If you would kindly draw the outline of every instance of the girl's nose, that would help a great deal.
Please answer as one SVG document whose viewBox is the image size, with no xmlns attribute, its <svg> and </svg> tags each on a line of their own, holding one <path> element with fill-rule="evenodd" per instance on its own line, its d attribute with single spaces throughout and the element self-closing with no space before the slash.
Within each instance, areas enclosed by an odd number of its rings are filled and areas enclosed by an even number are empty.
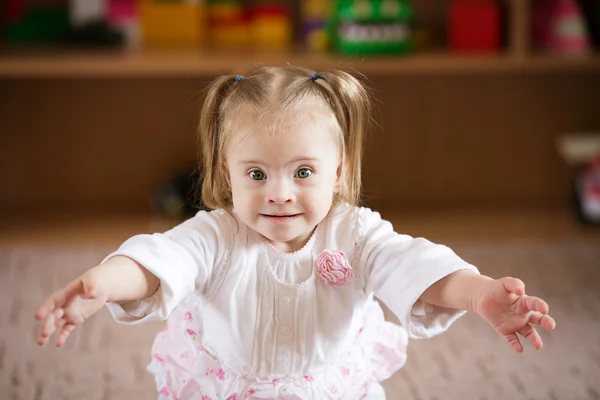
<svg viewBox="0 0 600 400">
<path fill-rule="evenodd" d="M 294 201 L 294 196 L 293 189 L 291 184 L 285 180 L 281 179 L 273 183 L 273 184 L 268 190 L 267 198 L 267 202 L 273 204 L 281 204 L 290 203 Z"/>
</svg>

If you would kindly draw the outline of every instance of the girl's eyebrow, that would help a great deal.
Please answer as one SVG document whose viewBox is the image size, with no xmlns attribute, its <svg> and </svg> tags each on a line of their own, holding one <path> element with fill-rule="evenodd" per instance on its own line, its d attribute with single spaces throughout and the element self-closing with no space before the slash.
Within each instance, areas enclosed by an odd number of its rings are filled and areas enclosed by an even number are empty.
<svg viewBox="0 0 600 400">
<path fill-rule="evenodd" d="M 261 162 L 252 160 L 241 160 L 240 159 L 239 164 L 261 164 Z"/>
<path fill-rule="evenodd" d="M 318 158 L 312 157 L 303 156 L 295 158 L 287 163 L 287 164 L 291 164 L 299 162 L 315 162 L 319 160 Z M 269 164 L 260 161 L 254 160 L 241 160 L 239 163 L 244 165 L 251 164 L 267 165 Z"/>
</svg>

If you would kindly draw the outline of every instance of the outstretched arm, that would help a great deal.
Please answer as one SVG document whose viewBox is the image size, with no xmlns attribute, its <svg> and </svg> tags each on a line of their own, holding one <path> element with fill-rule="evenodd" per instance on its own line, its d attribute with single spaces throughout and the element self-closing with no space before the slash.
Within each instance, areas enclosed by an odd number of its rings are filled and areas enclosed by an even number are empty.
<svg viewBox="0 0 600 400">
<path fill-rule="evenodd" d="M 428 303 L 449 308 L 462 309 L 476 312 L 502 336 L 506 339 L 510 346 L 517 352 L 523 352 L 523 347 L 518 337 L 517 333 L 528 339 L 535 349 L 542 348 L 543 343 L 539 334 L 532 325 L 537 325 L 548 330 L 553 330 L 557 324 L 549 314 L 549 305 L 541 298 L 525 295 L 525 285 L 521 280 L 509 277 L 494 279 L 468 271 L 458 271 L 441 279 L 429 287 L 421 296 L 419 300 Z"/>
<path fill-rule="evenodd" d="M 159 285 L 159 279 L 136 262 L 127 257 L 117 256 L 111 258 L 104 263 L 89 270 L 69 284 L 46 299 L 40 306 L 34 316 L 41 321 L 40 334 L 38 338 L 38 345 L 45 345 L 52 334 L 58 329 L 56 341 L 57 346 L 62 346 L 75 327 L 97 312 L 108 302 L 122 302 L 143 299 L 154 293 Z"/>
</svg>

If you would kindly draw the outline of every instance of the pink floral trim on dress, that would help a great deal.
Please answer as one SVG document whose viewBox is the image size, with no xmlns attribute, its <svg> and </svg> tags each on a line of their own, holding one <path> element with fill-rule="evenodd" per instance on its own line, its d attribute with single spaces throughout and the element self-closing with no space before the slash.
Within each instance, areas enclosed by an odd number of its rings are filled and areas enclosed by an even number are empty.
<svg viewBox="0 0 600 400">
<path fill-rule="evenodd" d="M 169 330 L 159 333 L 152 350 L 153 359 L 148 368 L 155 376 L 161 400 L 186 400 L 192 392 L 197 400 L 252 400 L 276 398 L 280 400 L 307 400 L 311 390 L 314 394 L 310 399 L 354 399 L 365 398 L 372 383 L 386 379 L 405 363 L 407 337 L 405 331 L 390 323 L 381 321 L 375 314 L 356 330 L 356 345 L 331 370 L 327 369 L 322 376 L 305 374 L 301 377 L 295 377 L 287 384 L 277 375 L 257 385 L 252 378 L 240 377 L 223 366 L 215 356 L 202 346 L 202 336 L 201 315 L 193 309 L 175 309 L 169 318 Z M 325 250 L 315 260 L 314 274 L 333 287 L 341 286 L 354 278 L 353 272 L 343 252 Z M 365 358 L 368 368 L 359 368 L 355 360 Z M 368 347 L 369 353 L 364 353 Z"/>
<path fill-rule="evenodd" d="M 315 271 L 318 276 L 329 285 L 339 288 L 354 278 L 352 267 L 350 265 L 344 252 L 337 250 L 335 251 L 323 250 L 314 262 Z"/>
</svg>

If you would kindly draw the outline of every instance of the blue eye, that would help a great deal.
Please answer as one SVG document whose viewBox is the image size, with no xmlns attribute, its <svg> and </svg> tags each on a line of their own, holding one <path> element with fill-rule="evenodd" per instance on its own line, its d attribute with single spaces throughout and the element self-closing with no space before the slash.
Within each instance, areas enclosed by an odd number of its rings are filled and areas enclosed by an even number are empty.
<svg viewBox="0 0 600 400">
<path fill-rule="evenodd" d="M 258 170 L 253 170 L 249 172 L 248 176 L 252 179 L 258 181 L 266 179 L 266 175 L 262 171 Z"/>
<path fill-rule="evenodd" d="M 296 176 L 299 178 L 304 179 L 312 175 L 312 171 L 308 168 L 302 168 L 297 171 Z"/>
</svg>

